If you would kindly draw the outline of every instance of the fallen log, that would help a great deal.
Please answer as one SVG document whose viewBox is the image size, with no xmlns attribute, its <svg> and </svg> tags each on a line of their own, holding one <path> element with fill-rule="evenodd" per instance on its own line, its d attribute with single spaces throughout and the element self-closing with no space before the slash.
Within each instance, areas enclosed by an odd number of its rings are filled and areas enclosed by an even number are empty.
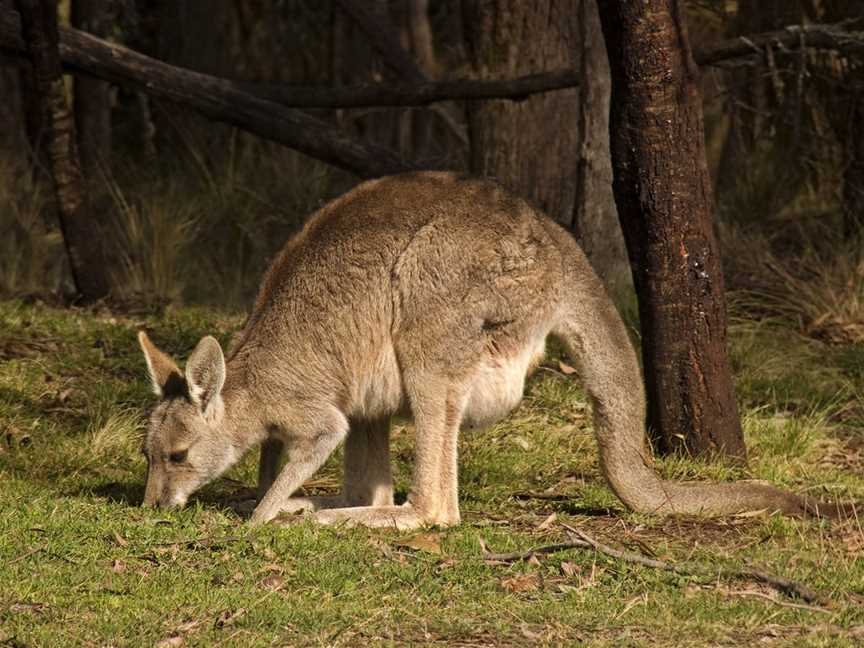
<svg viewBox="0 0 864 648">
<path fill-rule="evenodd" d="M 110 43 L 75 29 L 60 28 L 60 56 L 64 68 L 142 91 L 151 96 L 172 101 L 194 109 L 208 117 L 237 127 L 276 142 L 363 177 L 375 177 L 418 168 L 415 164 L 402 158 L 387 148 L 358 140 L 330 124 L 304 113 L 244 92 L 235 82 L 167 64 L 116 44 Z M 26 52 L 17 12 L 0 11 L 0 50 L 23 58 Z"/>
</svg>

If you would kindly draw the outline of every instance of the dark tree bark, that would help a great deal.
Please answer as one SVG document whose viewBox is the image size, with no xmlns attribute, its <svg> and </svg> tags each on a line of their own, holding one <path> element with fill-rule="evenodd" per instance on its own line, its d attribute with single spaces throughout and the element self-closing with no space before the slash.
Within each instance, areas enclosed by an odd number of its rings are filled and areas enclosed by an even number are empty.
<svg viewBox="0 0 864 648">
<path fill-rule="evenodd" d="M 609 115 L 611 83 L 608 59 L 599 19 L 596 0 L 580 0 L 579 15 L 581 48 L 579 126 L 579 145 L 574 216 L 570 227 L 597 273 L 612 295 L 619 295 L 630 282 L 626 250 L 612 190 L 612 171 L 610 153 Z"/>
<path fill-rule="evenodd" d="M 495 100 L 471 103 L 467 107 L 470 148 L 470 170 L 477 175 L 494 177 L 520 194 L 530 199 L 557 221 L 570 225 L 574 212 L 579 144 L 579 98 L 577 89 L 566 89 L 531 97 L 518 104 Z M 577 18 L 578 0 L 540 0 L 533 2 L 518 0 L 462 0 L 463 18 L 467 48 L 475 76 L 480 79 L 508 78 L 562 68 L 578 69 L 579 27 Z"/>
<path fill-rule="evenodd" d="M 36 91 L 40 104 L 39 108 L 48 148 L 60 224 L 76 289 L 84 301 L 94 301 L 109 295 L 108 269 L 103 256 L 100 224 L 86 214 L 83 180 L 76 148 L 74 120 L 67 104 L 58 47 L 57 7 L 52 0 L 16 0 L 29 57 L 31 62 Z"/>
<path fill-rule="evenodd" d="M 664 453 L 681 450 L 697 455 L 720 454 L 744 460 L 746 452 L 734 394 L 727 350 L 724 286 L 717 245 L 712 229 L 712 188 L 706 161 L 701 98 L 698 85 L 698 70 L 690 52 L 681 8 L 677 0 L 646 0 L 637 3 L 618 0 L 599 0 L 600 15 L 611 67 L 612 87 L 610 123 L 615 196 L 639 300 L 649 425 L 656 449 Z"/>
<path fill-rule="evenodd" d="M 88 77 L 76 77 L 74 88 L 74 100 L 75 122 L 78 135 L 78 146 L 83 170 L 87 178 L 97 177 L 100 166 L 104 169 L 110 168 L 110 162 L 112 143 L 110 89 L 109 83 Z M 107 4 L 104 0 L 72 0 L 71 23 L 77 28 L 100 37 L 105 37 L 110 26 L 110 17 Z"/>
<path fill-rule="evenodd" d="M 0 95 L 3 99 L 0 103 L 0 151 L 9 159 L 23 162 L 26 157 L 21 153 L 26 150 L 26 135 L 23 127 L 25 120 L 23 109 L 19 67 L 13 63 L 0 59 Z"/>
</svg>

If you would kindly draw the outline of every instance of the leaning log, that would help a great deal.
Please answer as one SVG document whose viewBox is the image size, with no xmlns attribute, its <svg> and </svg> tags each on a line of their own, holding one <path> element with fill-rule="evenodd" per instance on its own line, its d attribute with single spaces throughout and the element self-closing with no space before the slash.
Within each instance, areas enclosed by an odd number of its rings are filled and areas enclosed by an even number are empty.
<svg viewBox="0 0 864 648">
<path fill-rule="evenodd" d="M 577 70 L 563 69 L 553 71 L 522 76 L 511 79 L 491 80 L 460 79 L 410 84 L 369 83 L 335 87 L 241 82 L 237 85 L 248 93 L 288 106 L 298 108 L 343 108 L 423 106 L 438 102 L 452 100 L 472 100 L 505 99 L 519 101 L 535 94 L 579 86 L 579 74 Z"/>
<path fill-rule="evenodd" d="M 116 44 L 107 42 L 75 29 L 60 28 L 60 57 L 65 68 L 129 87 L 137 88 L 151 96 L 172 101 L 194 109 L 212 119 L 227 123 L 364 177 L 374 177 L 417 168 L 414 164 L 402 158 L 387 148 L 357 140 L 336 127 L 302 112 L 247 94 L 231 81 L 169 65 Z M 0 50 L 23 57 L 26 51 L 17 13 L 0 11 Z"/>
</svg>

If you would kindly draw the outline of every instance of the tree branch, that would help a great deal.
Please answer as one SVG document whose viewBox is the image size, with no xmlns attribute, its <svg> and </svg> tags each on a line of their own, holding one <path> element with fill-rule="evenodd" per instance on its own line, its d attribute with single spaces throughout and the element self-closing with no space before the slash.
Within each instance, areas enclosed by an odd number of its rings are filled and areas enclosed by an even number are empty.
<svg viewBox="0 0 864 648">
<path fill-rule="evenodd" d="M 359 141 L 332 125 L 291 108 L 349 108 L 379 106 L 419 106 L 447 100 L 478 100 L 500 98 L 520 100 L 534 94 L 576 86 L 579 82 L 576 70 L 561 70 L 506 80 L 461 80 L 419 83 L 410 85 L 374 84 L 336 88 L 273 85 L 235 82 L 169 65 L 77 30 L 60 27 L 60 50 L 63 66 L 68 70 L 137 89 L 149 95 L 190 107 L 215 120 L 224 122 L 295 149 L 315 158 L 365 177 L 372 177 L 417 168 L 414 162 L 403 159 L 387 148 Z M 694 53 L 698 65 L 713 65 L 762 52 L 764 47 L 794 49 L 802 46 L 864 54 L 864 32 L 847 31 L 844 23 L 797 27 L 728 40 Z M 0 11 L 0 50 L 21 60 L 25 50 L 17 14 L 11 11 Z"/>
<path fill-rule="evenodd" d="M 731 579 L 742 579 L 760 582 L 787 596 L 800 599 L 808 603 L 823 604 L 827 603 L 823 597 L 801 583 L 751 567 L 737 568 L 714 567 L 690 563 L 678 564 L 651 558 L 631 551 L 616 549 L 602 543 L 580 530 L 565 524 L 560 525 L 569 532 L 569 541 L 534 548 L 523 552 L 501 553 L 492 553 L 485 550 L 485 543 L 482 559 L 495 562 L 513 562 L 528 560 L 537 555 L 549 554 L 576 548 L 583 549 L 589 548 L 612 558 L 633 564 L 637 564 L 687 577 L 696 577 L 715 580 L 719 577 Z M 824 612 L 824 608 L 812 608 Z"/>
<path fill-rule="evenodd" d="M 573 87 L 579 85 L 578 71 L 565 69 L 504 80 L 475 80 L 467 79 L 400 85 L 376 83 L 337 87 L 313 86 L 296 86 L 281 84 L 237 83 L 238 87 L 249 93 L 283 105 L 298 108 L 348 108 L 398 106 L 422 106 L 441 101 L 459 100 L 508 99 L 520 101 L 534 94 Z"/>
<path fill-rule="evenodd" d="M 389 149 L 371 143 L 361 142 L 332 125 L 301 112 L 249 94 L 231 81 L 169 65 L 118 45 L 107 42 L 75 29 L 60 28 L 60 57 L 65 68 L 129 87 L 136 88 L 149 95 L 190 107 L 215 120 L 228 123 L 364 177 L 374 177 L 417 168 L 412 162 L 404 160 Z M 18 15 L 14 12 L 0 10 L 0 48 L 22 57 L 25 53 Z"/>
<path fill-rule="evenodd" d="M 382 106 L 421 106 L 440 101 L 458 100 L 508 99 L 520 101 L 534 94 L 578 86 L 579 80 L 578 71 L 564 69 L 505 80 L 474 80 L 466 79 L 436 82 L 421 82 L 409 84 L 373 83 L 340 87 L 308 86 L 296 86 L 281 84 L 238 83 L 246 92 L 288 106 L 298 108 L 353 108 Z M 766 48 L 795 50 L 803 46 L 818 49 L 836 50 L 849 54 L 864 54 L 864 32 L 846 31 L 846 23 L 789 26 L 784 29 L 726 40 L 704 49 L 694 51 L 694 59 L 699 66 L 717 66 L 736 59 L 764 53 Z"/>
<path fill-rule="evenodd" d="M 836 50 L 846 54 L 864 54 L 864 31 L 847 31 L 848 21 L 843 23 L 788 26 L 784 29 L 725 40 L 710 47 L 694 51 L 694 57 L 698 65 L 703 66 L 719 65 L 734 59 L 764 53 L 766 49 L 777 50 L 796 50 L 802 47 L 821 49 Z"/>
</svg>

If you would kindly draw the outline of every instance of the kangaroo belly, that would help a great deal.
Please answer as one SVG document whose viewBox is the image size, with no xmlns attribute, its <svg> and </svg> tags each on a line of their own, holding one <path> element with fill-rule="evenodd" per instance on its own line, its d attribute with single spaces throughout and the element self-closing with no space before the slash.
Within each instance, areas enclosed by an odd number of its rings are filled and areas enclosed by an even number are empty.
<svg viewBox="0 0 864 648">
<path fill-rule="evenodd" d="M 520 403 L 524 392 L 525 379 L 528 373 L 540 363 L 545 351 L 545 335 L 525 346 L 521 352 L 514 356 L 504 357 L 494 355 L 482 366 L 472 387 L 463 419 L 463 427 L 485 427 L 504 417 Z"/>
</svg>

